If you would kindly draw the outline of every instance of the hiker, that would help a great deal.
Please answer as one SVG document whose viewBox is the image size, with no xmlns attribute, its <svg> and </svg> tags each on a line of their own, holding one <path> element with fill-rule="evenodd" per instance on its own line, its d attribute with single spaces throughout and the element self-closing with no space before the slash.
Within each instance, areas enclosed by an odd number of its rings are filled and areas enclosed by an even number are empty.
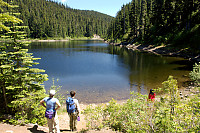
<svg viewBox="0 0 200 133">
<path fill-rule="evenodd" d="M 154 102 L 155 100 L 155 94 L 153 89 L 150 89 L 150 91 L 148 97 L 148 101 L 150 101 Z"/>
<path fill-rule="evenodd" d="M 50 90 L 49 97 L 47 97 L 40 101 L 40 104 L 44 107 L 46 108 L 45 115 L 45 116 L 47 119 L 47 121 L 49 129 L 49 133 L 53 133 L 53 126 L 55 127 L 55 131 L 56 133 L 60 133 L 59 124 L 58 116 L 57 115 L 57 111 L 61 106 L 58 99 L 56 98 L 54 98 L 55 92 L 55 90 Z M 46 106 L 43 104 L 46 103 Z M 57 104 L 57 108 L 56 106 Z"/>
<path fill-rule="evenodd" d="M 71 97 L 68 97 L 66 100 L 66 106 L 67 110 L 70 120 L 70 124 L 69 124 L 71 132 L 72 131 L 77 131 L 77 127 L 76 129 L 77 123 L 77 118 L 79 118 L 80 107 L 79 104 L 78 100 L 74 98 L 76 93 L 75 91 L 71 91 L 70 94 Z"/>
<path fill-rule="evenodd" d="M 148 101 L 154 102 L 155 100 L 155 94 L 153 89 L 150 89 L 150 91 L 148 97 Z"/>
</svg>

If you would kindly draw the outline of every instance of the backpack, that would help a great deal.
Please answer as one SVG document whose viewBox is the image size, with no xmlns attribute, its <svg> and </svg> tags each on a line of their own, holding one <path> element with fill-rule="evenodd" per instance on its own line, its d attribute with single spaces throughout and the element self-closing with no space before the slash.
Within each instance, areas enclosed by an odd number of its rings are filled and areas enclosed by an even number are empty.
<svg viewBox="0 0 200 133">
<path fill-rule="evenodd" d="M 75 107 L 76 109 L 75 104 L 75 103 L 73 99 L 74 98 L 68 97 L 66 100 L 67 112 L 70 113 L 74 113 L 75 111 Z"/>
<path fill-rule="evenodd" d="M 55 117 L 55 112 L 53 111 L 45 111 L 45 117 L 49 119 L 53 119 L 51 118 Z"/>
</svg>

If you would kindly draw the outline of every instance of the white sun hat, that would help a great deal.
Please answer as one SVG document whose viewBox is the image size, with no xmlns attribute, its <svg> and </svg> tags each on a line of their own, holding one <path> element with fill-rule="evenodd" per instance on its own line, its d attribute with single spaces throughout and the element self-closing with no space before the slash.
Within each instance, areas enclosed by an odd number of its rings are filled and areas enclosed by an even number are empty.
<svg viewBox="0 0 200 133">
<path fill-rule="evenodd" d="M 55 90 L 50 90 L 50 94 L 49 92 L 50 95 L 55 95 L 56 91 L 55 93 Z"/>
</svg>

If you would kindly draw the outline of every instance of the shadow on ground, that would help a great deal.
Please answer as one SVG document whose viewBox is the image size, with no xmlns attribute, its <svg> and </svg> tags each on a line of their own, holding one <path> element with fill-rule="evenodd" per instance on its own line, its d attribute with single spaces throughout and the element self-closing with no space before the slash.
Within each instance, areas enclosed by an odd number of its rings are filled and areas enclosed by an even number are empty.
<svg viewBox="0 0 200 133">
<path fill-rule="evenodd" d="M 29 130 L 33 133 L 47 133 L 41 130 L 36 129 L 39 127 L 36 125 L 34 125 L 33 128 L 28 128 L 28 130 Z"/>
</svg>

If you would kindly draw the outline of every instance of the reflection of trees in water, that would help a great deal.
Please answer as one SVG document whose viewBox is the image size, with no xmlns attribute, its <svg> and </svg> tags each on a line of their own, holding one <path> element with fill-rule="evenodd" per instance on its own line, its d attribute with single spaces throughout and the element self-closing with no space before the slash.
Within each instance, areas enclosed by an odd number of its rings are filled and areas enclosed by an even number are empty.
<svg viewBox="0 0 200 133">
<path fill-rule="evenodd" d="M 187 63 L 179 64 L 174 62 L 185 60 L 183 59 L 179 59 L 172 57 L 164 57 L 151 54 L 147 53 L 143 53 L 136 51 L 129 50 L 126 48 L 122 48 L 114 46 L 110 46 L 109 51 L 111 54 L 115 54 L 119 56 L 118 61 L 121 65 L 121 63 L 126 65 L 123 66 L 126 67 L 129 71 L 129 75 L 127 75 L 128 78 L 130 83 L 130 90 L 132 90 L 131 88 L 135 88 L 139 92 L 141 92 L 141 89 L 154 88 L 161 87 L 162 82 L 166 80 L 170 74 L 174 76 L 178 79 L 183 80 L 181 76 L 189 72 L 187 70 L 181 70 L 182 72 L 178 71 L 181 69 L 176 69 L 180 67 L 183 68 L 189 64 Z"/>
<path fill-rule="evenodd" d="M 32 44 L 28 47 L 31 49 L 41 49 L 39 50 L 46 49 L 44 50 L 49 49 L 47 50 L 56 49 L 64 49 L 62 50 L 66 49 L 66 52 L 69 54 L 75 51 L 76 52 L 88 51 L 95 52 L 107 53 L 107 51 L 108 49 L 106 44 L 101 41 L 95 40 L 85 40 L 77 41 L 79 40 L 75 40 L 73 41 L 61 41 L 45 42 L 36 42 L 30 43 Z M 100 43 L 99 44 L 99 45 L 96 44 Z"/>
</svg>

